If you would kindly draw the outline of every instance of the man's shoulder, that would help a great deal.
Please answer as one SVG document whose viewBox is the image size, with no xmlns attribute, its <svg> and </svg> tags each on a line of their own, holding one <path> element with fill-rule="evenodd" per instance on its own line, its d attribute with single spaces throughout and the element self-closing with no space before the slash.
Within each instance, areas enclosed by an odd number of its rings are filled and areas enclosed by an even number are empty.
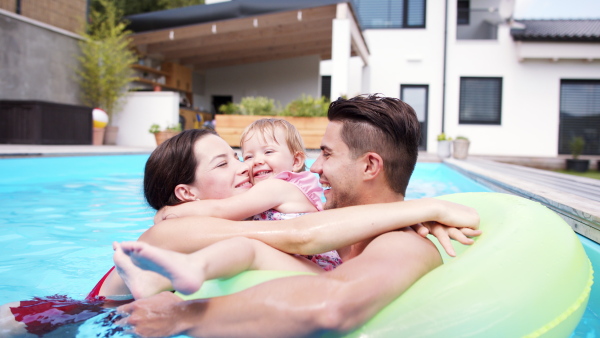
<svg viewBox="0 0 600 338">
<path fill-rule="evenodd" d="M 369 242 L 364 249 L 361 255 L 376 256 L 380 259 L 396 259 L 407 254 L 415 250 L 428 252 L 437 254 L 438 252 L 435 246 L 430 240 L 422 237 L 412 230 L 400 230 L 385 233 L 376 237 Z"/>
</svg>

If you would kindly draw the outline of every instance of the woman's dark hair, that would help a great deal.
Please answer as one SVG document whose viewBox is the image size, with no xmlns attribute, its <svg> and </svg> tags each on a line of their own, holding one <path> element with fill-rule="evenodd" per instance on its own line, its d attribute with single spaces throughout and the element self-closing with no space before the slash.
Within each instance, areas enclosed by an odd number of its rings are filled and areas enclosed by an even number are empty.
<svg viewBox="0 0 600 338">
<path fill-rule="evenodd" d="M 144 176 L 144 195 L 146 200 L 151 207 L 158 210 L 165 206 L 175 205 L 182 202 L 175 195 L 175 187 L 180 184 L 192 184 L 195 180 L 195 173 L 198 163 L 194 151 L 194 145 L 198 140 L 207 135 L 217 135 L 214 131 L 206 130 L 193 129 L 184 131 L 166 141 L 157 147 L 152 153 L 146 162 Z"/>
</svg>

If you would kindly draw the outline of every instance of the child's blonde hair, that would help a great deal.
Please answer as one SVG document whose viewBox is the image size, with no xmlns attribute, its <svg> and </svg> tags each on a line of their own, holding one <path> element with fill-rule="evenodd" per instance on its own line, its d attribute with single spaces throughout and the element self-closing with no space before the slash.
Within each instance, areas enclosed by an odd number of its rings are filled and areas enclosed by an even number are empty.
<svg viewBox="0 0 600 338">
<path fill-rule="evenodd" d="M 245 128 L 241 136 L 240 147 L 243 147 L 245 140 L 250 137 L 252 132 L 258 132 L 262 136 L 264 141 L 266 142 L 265 136 L 268 132 L 276 143 L 275 132 L 276 128 L 282 128 L 285 132 L 287 145 L 292 155 L 294 155 L 299 152 L 306 156 L 303 140 L 297 129 L 292 124 L 285 120 L 272 118 L 266 118 L 264 119 L 260 119 L 255 121 Z M 306 171 L 306 164 L 303 162 L 302 168 L 298 171 Z"/>
</svg>

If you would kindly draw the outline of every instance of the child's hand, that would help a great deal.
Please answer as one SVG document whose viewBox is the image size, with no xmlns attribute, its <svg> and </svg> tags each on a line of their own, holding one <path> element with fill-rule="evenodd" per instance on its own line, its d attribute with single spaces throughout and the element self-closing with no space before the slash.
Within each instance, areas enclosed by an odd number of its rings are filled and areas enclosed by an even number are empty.
<svg viewBox="0 0 600 338">
<path fill-rule="evenodd" d="M 164 220 L 172 218 L 177 218 L 178 216 L 177 215 L 173 213 L 173 207 L 171 206 L 166 206 L 162 208 L 156 213 L 156 214 L 154 218 L 154 223 L 155 225 L 163 221 Z"/>
</svg>

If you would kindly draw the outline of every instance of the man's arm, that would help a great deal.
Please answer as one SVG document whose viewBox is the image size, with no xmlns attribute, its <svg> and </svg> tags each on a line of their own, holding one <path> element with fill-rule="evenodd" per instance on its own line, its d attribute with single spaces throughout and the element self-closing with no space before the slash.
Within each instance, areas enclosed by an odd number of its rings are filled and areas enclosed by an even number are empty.
<svg viewBox="0 0 600 338">
<path fill-rule="evenodd" d="M 262 222 L 239 222 L 203 217 L 190 217 L 165 220 L 146 231 L 139 239 L 152 245 L 176 251 L 188 253 L 193 252 L 218 241 L 239 236 L 256 239 L 284 252 L 307 255 L 320 253 L 340 248 L 386 232 L 428 221 L 435 221 L 451 227 L 467 227 L 476 229 L 479 224 L 479 217 L 474 209 L 447 201 L 432 199 L 420 199 L 409 201 L 349 207 L 308 214 L 291 220 Z M 451 238 L 457 239 L 464 244 L 471 244 L 467 237 L 458 231 L 449 233 Z"/>
<path fill-rule="evenodd" d="M 378 237 L 371 242 L 361 254 L 345 263 L 333 271 L 316 276 L 297 276 L 274 280 L 232 295 L 205 300 L 183 301 L 171 294 L 165 293 L 120 307 L 120 311 L 130 313 L 126 321 L 141 336 L 163 336 L 181 333 L 199 337 L 226 336 L 253 337 L 309 336 L 322 331 L 347 332 L 363 324 L 425 274 L 441 264 L 439 253 L 432 243 L 413 232 L 391 232 Z"/>
</svg>

